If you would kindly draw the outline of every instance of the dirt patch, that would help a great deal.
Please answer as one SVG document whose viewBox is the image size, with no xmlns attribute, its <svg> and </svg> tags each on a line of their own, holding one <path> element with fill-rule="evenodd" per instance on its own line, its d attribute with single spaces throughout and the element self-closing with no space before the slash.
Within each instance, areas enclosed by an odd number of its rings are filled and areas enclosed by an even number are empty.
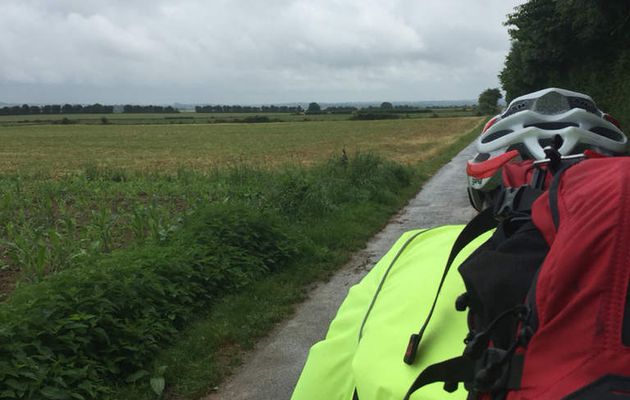
<svg viewBox="0 0 630 400">
<path fill-rule="evenodd" d="M 20 274 L 19 271 L 10 269 L 0 270 L 0 300 L 2 300 L 8 295 L 13 292 L 15 288 Z"/>
</svg>

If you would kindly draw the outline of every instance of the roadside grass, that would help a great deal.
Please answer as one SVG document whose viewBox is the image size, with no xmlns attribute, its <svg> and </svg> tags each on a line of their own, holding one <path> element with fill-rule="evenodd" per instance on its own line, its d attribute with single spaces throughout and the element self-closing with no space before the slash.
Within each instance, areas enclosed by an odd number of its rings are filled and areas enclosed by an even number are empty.
<svg viewBox="0 0 630 400">
<path fill-rule="evenodd" d="M 317 224 L 305 224 L 304 234 L 321 241 L 320 257 L 297 264 L 291 269 L 267 276 L 242 290 L 224 297 L 180 334 L 175 342 L 159 352 L 154 361 L 145 367 L 148 375 L 133 384 L 118 386 L 108 399 L 127 399 L 150 400 L 160 398 L 168 400 L 198 399 L 208 395 L 239 365 L 247 362 L 247 353 L 261 337 L 266 335 L 277 323 L 292 315 L 296 303 L 304 300 L 313 284 L 327 278 L 346 262 L 369 238 L 384 226 L 386 220 L 402 206 L 418 189 L 423 183 L 480 133 L 482 124 L 478 124 L 475 128 L 460 136 L 434 157 L 414 165 L 411 185 L 397 192 L 390 202 L 378 205 L 365 204 L 350 210 L 339 210 L 324 221 L 319 220 Z M 165 383 L 165 390 L 159 394 L 152 388 L 151 381 Z"/>
</svg>

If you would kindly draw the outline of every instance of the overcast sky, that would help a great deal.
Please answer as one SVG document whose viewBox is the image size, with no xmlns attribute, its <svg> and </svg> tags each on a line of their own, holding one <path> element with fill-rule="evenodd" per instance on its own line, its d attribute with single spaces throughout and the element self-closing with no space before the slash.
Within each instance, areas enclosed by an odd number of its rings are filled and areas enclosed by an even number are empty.
<svg viewBox="0 0 630 400">
<path fill-rule="evenodd" d="M 497 77 L 509 48 L 507 29 L 502 24 L 507 13 L 525 0 L 179 0 L 0 0 L 0 102 L 163 103 L 273 103 L 294 102 L 393 101 L 475 99 L 483 89 L 500 85 Z"/>
</svg>

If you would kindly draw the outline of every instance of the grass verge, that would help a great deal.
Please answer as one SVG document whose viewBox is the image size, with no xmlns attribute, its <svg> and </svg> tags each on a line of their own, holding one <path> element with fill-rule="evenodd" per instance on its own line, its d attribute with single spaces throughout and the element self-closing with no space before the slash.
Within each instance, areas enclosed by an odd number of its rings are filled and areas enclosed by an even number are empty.
<svg viewBox="0 0 630 400">
<path fill-rule="evenodd" d="M 445 151 L 415 166 L 410 185 L 390 194 L 390 200 L 379 204 L 360 204 L 353 207 L 338 210 L 316 224 L 307 221 L 302 232 L 319 244 L 319 256 L 304 260 L 291 268 L 264 277 L 243 290 L 223 297 L 180 334 L 174 343 L 160 351 L 153 362 L 144 367 L 145 375 L 134 384 L 117 386 L 109 399 L 197 399 L 213 391 L 227 375 L 244 360 L 244 354 L 278 322 L 287 318 L 293 311 L 293 306 L 305 298 L 309 285 L 330 275 L 347 261 L 353 252 L 360 248 L 375 233 L 382 228 L 389 217 L 395 212 L 417 191 L 418 187 L 479 134 L 483 123 L 447 146 Z"/>
</svg>

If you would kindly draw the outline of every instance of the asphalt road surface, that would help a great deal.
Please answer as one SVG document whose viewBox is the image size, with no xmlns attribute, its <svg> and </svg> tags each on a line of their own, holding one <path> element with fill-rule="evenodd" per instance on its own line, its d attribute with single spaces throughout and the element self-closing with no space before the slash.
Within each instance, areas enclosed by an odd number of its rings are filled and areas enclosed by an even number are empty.
<svg viewBox="0 0 630 400">
<path fill-rule="evenodd" d="M 263 339 L 247 357 L 247 361 L 214 393 L 205 400 L 284 400 L 289 399 L 305 362 L 310 347 L 325 336 L 329 324 L 347 293 L 348 289 L 363 277 L 405 231 L 442 225 L 466 223 L 473 217 L 475 212 L 469 204 L 466 192 L 465 162 L 475 155 L 472 143 L 446 165 L 431 179 L 408 205 L 392 218 L 386 227 L 368 242 L 366 248 L 354 255 L 352 259 L 327 282 L 319 285 L 312 291 L 307 300 L 298 306 L 293 317 L 276 327 L 267 338 Z"/>
</svg>

